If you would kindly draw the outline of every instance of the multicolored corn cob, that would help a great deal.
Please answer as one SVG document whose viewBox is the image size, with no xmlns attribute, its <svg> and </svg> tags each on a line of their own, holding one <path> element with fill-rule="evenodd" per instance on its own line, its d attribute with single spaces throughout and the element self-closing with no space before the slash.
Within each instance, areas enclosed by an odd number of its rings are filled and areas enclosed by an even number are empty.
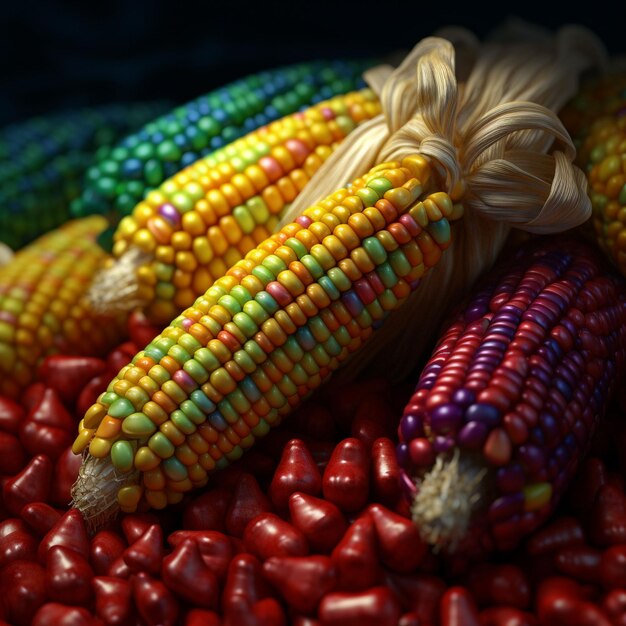
<svg viewBox="0 0 626 626">
<path fill-rule="evenodd" d="M 426 541 L 448 549 L 510 549 L 551 514 L 587 449 L 615 382 L 623 373 L 626 356 L 626 287 L 622 279 L 609 273 L 593 248 L 580 242 L 554 240 L 523 248 L 478 289 L 445 331 L 422 374 L 400 422 L 397 453 L 414 520 Z"/>
<path fill-rule="evenodd" d="M 598 242 L 624 275 L 626 275 L 626 74 L 597 80 L 580 93 L 560 115 L 578 145 L 577 162 L 587 174 L 593 210 L 593 222 Z"/>
<path fill-rule="evenodd" d="M 289 66 L 249 76 L 177 108 L 168 114 L 147 124 L 142 130 L 128 137 L 87 172 L 85 188 L 81 196 L 72 206 L 73 215 L 77 217 L 93 213 L 107 214 L 111 219 L 130 214 L 134 207 L 150 191 L 182 169 L 258 127 L 317 102 L 364 86 L 361 74 L 372 63 L 367 61 L 339 61 L 322 61 Z"/>
<path fill-rule="evenodd" d="M 54 353 L 94 355 L 104 353 L 121 340 L 124 332 L 123 319 L 97 315 L 87 307 L 83 297 L 95 273 L 106 255 L 96 242 L 96 237 L 106 226 L 106 220 L 99 215 L 70 222 L 43 236 L 17 253 L 8 264 L 0 268 L 0 394 L 14 397 L 33 380 L 39 363 L 43 357 Z"/>
<path fill-rule="evenodd" d="M 239 261 L 122 370 L 83 418 L 72 450 L 89 453 L 73 493 L 75 502 L 88 519 L 100 521 L 120 509 L 133 512 L 139 505 L 160 508 L 180 500 L 185 492 L 205 484 L 209 473 L 235 460 L 333 372 L 416 287 L 422 275 L 440 259 L 451 238 L 450 222 L 463 214 L 446 193 L 422 191 L 430 183 L 431 163 L 421 155 L 379 165 L 365 176 L 312 207 Z"/>
<path fill-rule="evenodd" d="M 167 103 L 156 103 L 118 104 L 52 114 L 5 127 L 0 133 L 0 241 L 16 249 L 66 221 L 70 215 L 70 203 L 79 196 L 84 173 L 98 158 L 103 158 L 111 146 L 121 138 L 167 109 Z"/>
<path fill-rule="evenodd" d="M 154 323 L 164 325 L 206 291 L 217 278 L 275 231 L 282 211 L 297 195 L 342 139 L 360 123 L 380 113 L 380 103 L 368 88 L 322 102 L 301 113 L 296 113 L 269 124 L 186 168 L 164 183 L 136 206 L 131 215 L 122 219 L 114 237 L 113 255 L 120 259 L 97 278 L 89 293 L 95 309 L 105 312 L 132 308 L 140 304 Z"/>
</svg>

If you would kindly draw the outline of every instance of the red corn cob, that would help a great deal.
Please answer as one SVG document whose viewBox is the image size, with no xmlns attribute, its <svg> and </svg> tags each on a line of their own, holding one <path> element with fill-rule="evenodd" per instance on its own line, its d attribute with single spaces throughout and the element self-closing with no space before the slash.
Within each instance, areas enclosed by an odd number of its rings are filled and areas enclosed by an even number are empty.
<svg viewBox="0 0 626 626">
<path fill-rule="evenodd" d="M 576 241 L 554 241 L 520 249 L 506 268 L 491 275 L 443 334 L 405 410 L 399 427 L 398 457 L 404 485 L 411 500 L 412 515 L 426 541 L 450 550 L 474 547 L 506 549 L 514 547 L 520 538 L 541 524 L 553 510 L 588 447 L 615 382 L 623 372 L 626 353 L 626 287 L 620 278 L 610 275 L 592 248 Z"/>
</svg>

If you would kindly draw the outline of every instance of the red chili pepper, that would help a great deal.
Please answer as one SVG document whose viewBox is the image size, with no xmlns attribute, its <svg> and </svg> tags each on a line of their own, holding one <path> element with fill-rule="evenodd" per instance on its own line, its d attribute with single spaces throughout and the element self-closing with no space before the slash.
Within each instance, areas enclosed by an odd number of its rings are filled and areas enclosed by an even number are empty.
<svg viewBox="0 0 626 626">
<path fill-rule="evenodd" d="M 337 544 L 346 531 L 347 523 L 343 514 L 336 505 L 325 500 L 301 493 L 294 493 L 289 500 L 290 515 L 293 525 L 303 533 L 314 552 L 330 553 Z"/>
<path fill-rule="evenodd" d="M 104 372 L 107 364 L 101 359 L 88 356 L 76 356 L 54 355 L 45 358 L 38 371 L 39 377 L 46 386 L 54 390 L 68 407 L 74 402 L 78 394 L 90 380 Z"/>
<path fill-rule="evenodd" d="M 595 549 L 585 545 L 564 548 L 557 553 L 555 557 L 555 563 L 556 567 L 559 572 L 582 582 L 597 583 L 600 576 L 601 552 Z"/>
<path fill-rule="evenodd" d="M 44 563 L 46 559 L 46 555 L 51 546 L 60 545 L 77 552 L 86 559 L 89 559 L 90 547 L 90 541 L 82 514 L 76 509 L 69 509 L 59 520 L 44 537 L 40 543 L 38 551 L 38 557 L 40 562 Z"/>
<path fill-rule="evenodd" d="M 440 626 L 480 626 L 479 617 L 475 603 L 469 591 L 463 587 L 455 586 L 449 588 L 444 594 L 441 601 L 440 610 Z"/>
<path fill-rule="evenodd" d="M 356 593 L 333 593 L 326 595 L 320 603 L 319 614 L 321 626 L 397 626 L 400 615 L 400 608 L 397 600 L 391 591 L 386 587 L 375 587 L 370 589 Z"/>
<path fill-rule="evenodd" d="M 373 519 L 368 515 L 363 515 L 351 524 L 344 536 L 334 549 L 332 553 L 332 558 L 338 570 L 338 589 L 353 591 L 360 591 L 379 584 L 382 576 L 376 542 L 376 533 Z"/>
<path fill-rule="evenodd" d="M 197 546 L 201 557 L 204 563 L 217 577 L 221 583 L 225 580 L 229 565 L 235 553 L 235 548 L 231 539 L 222 533 L 210 530 L 204 531 L 183 530 L 172 533 L 168 538 L 168 543 L 175 548 L 185 541 L 190 540 L 194 542 Z"/>
<path fill-rule="evenodd" d="M 315 611 L 321 599 L 336 587 L 337 579 L 337 570 L 332 560 L 326 556 L 310 556 L 306 557 L 272 557 L 263 564 L 263 571 L 266 578 L 275 588 L 291 608 L 298 612 L 309 614 Z"/>
<path fill-rule="evenodd" d="M 468 587 L 479 606 L 504 605 L 519 609 L 525 609 L 529 607 L 531 598 L 531 589 L 526 576 L 520 568 L 514 565 L 506 564 L 479 563 L 471 567 Z"/>
<path fill-rule="evenodd" d="M 183 527 L 192 530 L 212 530 L 221 532 L 225 532 L 225 520 L 232 496 L 232 492 L 220 487 L 216 487 L 190 501 L 185 508 L 183 515 Z"/>
<path fill-rule="evenodd" d="M 572 517 L 561 517 L 534 533 L 527 542 L 527 548 L 529 553 L 534 556 L 545 555 L 572 546 L 584 544 L 585 541 L 583 528 L 578 520 Z"/>
<path fill-rule="evenodd" d="M 250 474 L 244 473 L 239 478 L 226 517 L 226 529 L 228 534 L 238 537 L 242 537 L 248 522 L 262 513 L 271 512 L 273 508 L 270 501 L 261 489 L 255 477 Z"/>
<path fill-rule="evenodd" d="M 145 533 L 127 548 L 122 555 L 124 561 L 132 573 L 144 572 L 155 575 L 160 572 L 164 553 L 163 544 L 163 536 L 160 524 L 152 524 Z"/>
<path fill-rule="evenodd" d="M 41 607 L 33 617 L 32 626 L 48 626 L 52 624 L 56 626 L 94 626 L 94 619 L 87 609 L 74 606 L 69 606 L 54 602 L 49 602 Z"/>
<path fill-rule="evenodd" d="M 282 511 L 287 509 L 289 498 L 295 491 L 315 496 L 320 494 L 322 486 L 322 479 L 313 457 L 302 440 L 298 439 L 292 439 L 284 447 L 281 458 L 269 487 L 268 494 L 273 504 Z"/>
<path fill-rule="evenodd" d="M 408 573 L 416 569 L 428 550 L 427 544 L 422 541 L 418 529 L 412 521 L 393 512 L 379 504 L 374 504 L 367 507 L 367 512 L 373 519 L 378 541 L 379 550 L 382 562 L 394 572 L 403 573 Z"/>
<path fill-rule="evenodd" d="M 147 574 L 142 572 L 133 576 L 132 581 L 133 595 L 138 611 L 146 626 L 175 626 L 179 611 L 178 602 L 161 581 L 152 578 Z"/>
<path fill-rule="evenodd" d="M 58 522 L 61 517 L 61 513 L 44 502 L 33 502 L 24 506 L 20 514 L 22 519 L 40 536 L 44 535 Z"/>
<path fill-rule="evenodd" d="M 79 469 L 82 463 L 82 459 L 80 455 L 75 455 L 72 451 L 71 447 L 67 447 L 60 455 L 56 461 L 49 498 L 51 502 L 57 506 L 65 508 L 72 499 L 71 493 L 71 489 L 78 476 Z"/>
<path fill-rule="evenodd" d="M 323 493 L 325 499 L 335 504 L 345 512 L 354 512 L 363 508 L 367 502 L 369 487 L 369 456 L 363 443 L 357 439 L 350 438 L 344 440 L 337 445 L 330 459 L 323 476 Z"/>
<path fill-rule="evenodd" d="M 178 545 L 173 552 L 163 559 L 162 574 L 162 579 L 167 587 L 182 599 L 201 607 L 213 609 L 217 608 L 219 595 L 219 585 L 217 577 L 205 564 L 195 541 L 188 539 Z"/>
<path fill-rule="evenodd" d="M 605 484 L 599 490 L 592 508 L 591 513 L 589 532 L 592 542 L 596 545 L 601 547 L 626 543 L 626 495 L 619 489 L 611 485 Z"/>
<path fill-rule="evenodd" d="M 37 540 L 30 530 L 22 520 L 14 518 L 10 518 L 0 523 L 0 570 L 8 564 L 14 561 L 25 561 L 36 560 L 37 548 Z"/>
<path fill-rule="evenodd" d="M 97 576 L 104 576 L 109 570 L 113 562 L 120 557 L 126 548 L 126 544 L 119 534 L 108 530 L 104 530 L 99 532 L 92 538 L 90 548 L 90 561 Z"/>
<path fill-rule="evenodd" d="M 602 553 L 600 567 L 600 578 L 603 585 L 606 589 L 619 588 L 626 588 L 626 545 L 622 544 L 609 547 Z"/>
<path fill-rule="evenodd" d="M 308 554 L 308 545 L 305 537 L 302 532 L 273 513 L 263 513 L 250 521 L 245 529 L 243 537 L 244 543 L 249 552 L 263 560 L 276 556 L 303 556 Z"/>
<path fill-rule="evenodd" d="M 88 605 L 93 595 L 91 583 L 93 576 L 93 570 L 85 558 L 75 551 L 60 545 L 55 545 L 48 550 L 46 558 L 46 584 L 48 591 L 48 597 L 53 601 L 67 604 L 84 606 Z"/>
<path fill-rule="evenodd" d="M 391 588 L 396 591 L 404 609 L 415 612 L 423 624 L 436 624 L 439 618 L 439 605 L 447 587 L 443 580 L 435 576 L 424 574 L 417 574 L 409 576 L 393 574 L 387 576 L 387 581 Z"/>
<path fill-rule="evenodd" d="M 481 626 L 538 626 L 537 618 L 532 614 L 512 607 L 504 606 L 499 607 L 492 607 L 481 611 L 479 618 Z"/>
<path fill-rule="evenodd" d="M 400 470 L 397 460 L 395 450 L 395 445 L 391 439 L 383 437 L 375 440 L 372 445 L 371 453 L 372 461 L 371 467 L 372 481 L 372 490 L 375 501 L 381 502 L 387 506 L 393 507 L 398 501 L 401 495 Z"/>
<path fill-rule="evenodd" d="M 52 462 L 48 456 L 41 454 L 32 458 L 26 467 L 18 474 L 5 481 L 2 490 L 4 504 L 9 512 L 17 516 L 25 505 L 34 502 L 47 502 L 50 490 L 53 468 Z"/>
<path fill-rule="evenodd" d="M 135 613 L 131 598 L 132 596 L 132 583 L 128 580 L 112 577 L 99 576 L 93 579 L 92 584 L 95 596 L 95 612 L 98 617 L 104 621 L 106 625 L 127 626 L 136 623 L 133 619 Z"/>
<path fill-rule="evenodd" d="M 47 599 L 47 593 L 44 568 L 39 564 L 35 562 L 19 560 L 8 564 L 0 570 L 0 589 L 2 589 L 2 597 L 1 601 L 4 609 L 4 617 L 11 624 L 15 626 L 31 626 L 34 615 Z"/>
</svg>

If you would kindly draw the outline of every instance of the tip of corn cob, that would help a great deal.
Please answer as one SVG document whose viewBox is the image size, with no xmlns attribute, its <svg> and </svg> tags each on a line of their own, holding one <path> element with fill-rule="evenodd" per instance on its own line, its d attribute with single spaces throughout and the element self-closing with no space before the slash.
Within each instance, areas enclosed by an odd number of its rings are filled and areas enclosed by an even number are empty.
<svg viewBox="0 0 626 626">
<path fill-rule="evenodd" d="M 418 528 L 423 539 L 434 547 L 435 551 L 443 549 L 452 554 L 466 536 L 474 514 L 486 503 L 487 493 L 486 487 L 488 470 L 475 456 L 461 453 L 456 448 L 452 455 L 439 455 L 433 467 L 419 483 L 411 507 L 412 518 Z"/>
<path fill-rule="evenodd" d="M 147 304 L 146 300 L 141 297 L 136 270 L 148 261 L 149 255 L 137 248 L 131 248 L 118 259 L 97 273 L 87 293 L 87 299 L 92 309 L 96 312 L 110 314 L 127 312 Z"/>
<path fill-rule="evenodd" d="M 12 259 L 13 255 L 11 248 L 1 242 L 0 243 L 0 267 L 8 263 Z"/>
<path fill-rule="evenodd" d="M 81 512 L 90 532 L 94 532 L 116 516 L 119 509 L 118 498 L 118 492 L 126 486 L 137 482 L 137 472 L 131 473 L 121 473 L 106 459 L 97 458 L 86 453 L 82 464 L 79 470 L 79 478 L 71 489 L 72 505 Z"/>
</svg>

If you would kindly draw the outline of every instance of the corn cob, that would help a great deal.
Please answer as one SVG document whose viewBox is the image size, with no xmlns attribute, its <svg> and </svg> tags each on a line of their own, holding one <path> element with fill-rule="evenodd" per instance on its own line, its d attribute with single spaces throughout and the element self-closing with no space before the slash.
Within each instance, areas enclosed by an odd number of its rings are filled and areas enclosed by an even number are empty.
<svg viewBox="0 0 626 626">
<path fill-rule="evenodd" d="M 450 219 L 458 219 L 463 211 L 442 191 L 422 197 L 422 185 L 428 182 L 431 167 L 426 159 L 417 156 L 377 166 L 366 176 L 305 212 L 297 221 L 284 227 L 233 267 L 143 351 L 117 377 L 84 417 L 73 450 L 78 453 L 88 449 L 96 470 L 109 455 L 120 486 L 117 500 L 122 511 L 133 511 L 142 501 L 157 509 L 182 499 L 183 493 L 206 483 L 208 473 L 236 459 L 334 371 L 409 294 L 425 270 L 437 262 L 450 240 Z M 89 501 L 83 512 L 90 518 L 90 505 L 99 505 L 83 467 L 84 487 L 75 490 L 75 501 Z"/>
<path fill-rule="evenodd" d="M 587 175 L 593 210 L 593 224 L 598 242 L 622 273 L 626 276 L 626 74 L 597 80 L 580 93 L 560 115 L 578 145 L 577 162 Z"/>
<path fill-rule="evenodd" d="M 129 132 L 133 131 L 166 109 L 166 104 L 157 102 L 120 105 L 111 105 L 64 112 L 36 118 L 6 127 L 0 133 L 0 241 L 16 249 L 66 221 L 70 214 L 70 203 L 79 196 L 83 174 L 98 156 L 104 157 L 108 148 Z"/>
<path fill-rule="evenodd" d="M 339 96 L 265 126 L 176 174 L 135 207 L 133 214 L 122 219 L 114 237 L 113 255 L 120 259 L 96 279 L 89 294 L 95 309 L 105 312 L 127 309 L 142 304 L 153 323 L 164 325 L 209 288 L 213 281 L 275 231 L 280 213 L 295 197 L 340 141 L 359 124 L 380 112 L 380 106 L 371 90 L 364 90 Z"/>
<path fill-rule="evenodd" d="M 106 226 L 105 218 L 96 216 L 71 222 L 43 236 L 17 253 L 11 261 L 0 269 L 0 394 L 14 398 L 33 380 L 39 363 L 45 356 L 56 353 L 92 355 L 104 353 L 123 338 L 124 323 L 121 319 L 96 315 L 85 305 L 84 294 L 105 254 L 95 241 L 97 236 Z"/>
<path fill-rule="evenodd" d="M 194 100 L 151 122 L 138 132 L 129 136 L 87 172 L 83 193 L 72 205 L 73 214 L 77 217 L 93 213 L 107 214 L 113 221 L 129 214 L 146 193 L 180 170 L 256 128 L 313 103 L 363 86 L 361 72 L 371 64 L 366 61 L 320 61 L 285 67 L 252 75 Z"/>
<path fill-rule="evenodd" d="M 499 269 L 476 291 L 442 335 L 404 411 L 399 427 L 398 459 L 402 469 L 404 486 L 412 504 L 412 515 L 425 540 L 449 549 L 474 547 L 510 549 L 525 535 L 542 523 L 554 509 L 588 447 L 616 380 L 623 373 L 626 354 L 626 287 L 621 279 L 609 274 L 593 248 L 580 242 L 553 240 L 520 249 L 503 269 Z"/>
<path fill-rule="evenodd" d="M 409 75 L 418 77 L 414 98 L 425 110 L 384 111 L 397 133 L 388 138 L 376 130 L 376 152 L 383 142 L 395 156 L 373 167 L 368 174 L 313 205 L 239 261 L 122 370 L 83 418 L 72 450 L 85 456 L 73 493 L 74 502 L 92 526 L 96 527 L 120 509 L 159 508 L 180 501 L 187 490 L 206 484 L 208 473 L 236 459 L 321 383 L 380 326 L 390 312 L 401 307 L 425 274 L 424 284 L 439 265 L 454 234 L 467 244 L 476 233 L 452 225 L 464 212 L 458 200 L 468 203 L 468 224 L 486 228 L 487 240 L 508 230 L 501 218 L 548 231 L 565 227 L 558 218 L 575 225 L 587 216 L 589 203 L 581 184 L 581 175 L 572 167 L 573 147 L 556 116 L 540 104 L 516 101 L 518 83 L 523 94 L 558 105 L 577 70 L 563 70 L 559 55 L 550 57 L 557 76 L 530 88 L 527 82 L 539 66 L 546 77 L 546 55 L 524 47 L 500 63 L 502 48 L 489 49 L 468 82 L 457 91 L 451 43 L 427 37 L 385 84 L 382 102 L 392 102 L 397 78 L 402 107 L 407 101 Z M 371 150 L 366 134 L 381 121 L 377 118 L 351 135 Z M 431 308 L 415 309 L 409 323 L 420 329 Z M 556 136 L 565 151 L 544 154 Z M 515 204 L 492 190 L 513 188 Z M 493 83 L 503 87 L 483 98 L 483 85 Z M 494 199 L 503 197 L 504 209 L 493 207 Z M 489 62 L 495 57 L 497 70 L 491 73 Z M 536 168 L 529 164 L 533 157 L 540 162 Z M 486 216 L 472 222 L 472 213 Z M 461 246 L 461 254 L 476 248 Z M 533 193 L 525 194 L 530 180 Z"/>
</svg>

